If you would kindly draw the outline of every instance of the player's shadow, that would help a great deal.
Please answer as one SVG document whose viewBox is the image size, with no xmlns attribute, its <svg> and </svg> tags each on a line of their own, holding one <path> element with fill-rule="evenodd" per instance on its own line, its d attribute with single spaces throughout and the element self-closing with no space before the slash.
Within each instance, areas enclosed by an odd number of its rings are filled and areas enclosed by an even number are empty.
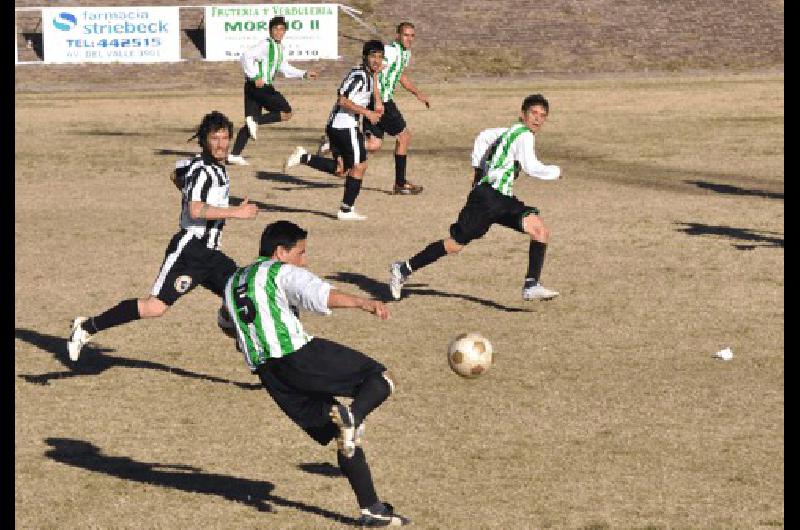
<svg viewBox="0 0 800 530">
<path fill-rule="evenodd" d="M 109 369 L 117 367 L 158 370 L 183 377 L 233 385 L 246 390 L 254 390 L 262 388 L 259 383 L 244 383 L 214 376 L 192 372 L 181 368 L 176 368 L 157 362 L 131 359 L 107 354 L 115 349 L 94 347 L 89 343 L 82 349 L 79 361 L 75 362 L 70 360 L 66 350 L 66 338 L 39 333 L 31 329 L 15 328 L 15 337 L 49 353 L 66 368 L 66 370 L 37 374 L 20 374 L 20 378 L 30 383 L 42 385 L 48 385 L 53 380 L 82 376 L 93 376 L 98 375 Z"/>
<path fill-rule="evenodd" d="M 45 456 L 59 463 L 90 471 L 144 484 L 166 487 L 188 492 L 217 496 L 252 507 L 261 512 L 273 512 L 272 504 L 294 509 L 346 524 L 354 525 L 358 522 L 350 517 L 302 502 L 284 498 L 273 494 L 275 487 L 271 482 L 255 480 L 207 472 L 197 467 L 179 464 L 164 464 L 156 462 L 142 462 L 126 457 L 104 455 L 98 447 L 87 441 L 64 438 L 49 437 L 43 441 L 52 448 L 45 452 Z"/>
<path fill-rule="evenodd" d="M 75 131 L 70 134 L 89 136 L 110 136 L 115 137 L 119 136 L 124 137 L 131 137 L 146 136 L 151 133 L 140 131 L 123 131 L 111 130 L 91 129 L 93 130 Z"/>
<path fill-rule="evenodd" d="M 336 215 L 330 213 L 317 210 L 304 209 L 265 203 L 261 201 L 253 200 L 249 200 L 249 202 L 256 205 L 260 211 L 267 212 L 294 213 L 307 213 L 320 216 L 331 219 L 337 219 Z M 238 206 L 243 202 L 243 198 L 232 196 L 228 199 L 231 206 Z"/>
<path fill-rule="evenodd" d="M 482 305 L 507 312 L 533 312 L 529 309 L 506 306 L 493 301 L 469 295 L 457 293 L 450 293 L 435 289 L 423 289 L 427 284 L 406 283 L 403 287 L 402 298 L 415 295 L 449 298 L 456 298 Z M 387 282 L 380 282 L 359 273 L 345 272 L 339 272 L 335 274 L 326 276 L 327 279 L 357 286 L 375 299 L 385 302 L 395 301 L 391 298 Z"/>
<path fill-rule="evenodd" d="M 308 189 L 341 188 L 344 184 L 344 179 L 325 173 L 319 173 L 334 180 L 330 182 L 324 182 L 306 179 L 291 175 L 276 172 L 258 171 L 255 177 L 261 180 L 287 184 L 291 184 L 293 187 L 275 187 L 274 189 L 281 191 L 292 191 Z M 392 191 L 366 186 L 359 188 L 363 191 L 368 191 L 391 195 Z"/>
<path fill-rule="evenodd" d="M 162 156 L 177 156 L 194 157 L 199 153 L 196 151 L 178 150 L 168 149 L 153 149 L 154 154 Z"/>
<path fill-rule="evenodd" d="M 683 225 L 675 230 L 677 230 L 693 236 L 714 235 L 742 241 L 749 241 L 756 244 L 742 244 L 732 243 L 733 246 L 739 250 L 751 250 L 757 247 L 767 247 L 784 248 L 784 241 L 783 237 L 772 237 L 783 235 L 778 232 L 755 230 L 725 226 L 719 226 L 696 223 L 675 222 L 676 225 Z"/>
<path fill-rule="evenodd" d="M 697 180 L 685 180 L 686 183 L 695 185 L 700 188 L 711 190 L 718 193 L 746 196 L 754 196 L 780 200 L 784 200 L 784 193 L 772 192 L 764 190 L 743 188 L 736 186 Z"/>
<path fill-rule="evenodd" d="M 306 463 L 298 464 L 298 468 L 308 473 L 318 475 L 329 477 L 341 477 L 343 475 L 339 467 L 326 462 L 320 462 L 318 463 Z"/>
</svg>

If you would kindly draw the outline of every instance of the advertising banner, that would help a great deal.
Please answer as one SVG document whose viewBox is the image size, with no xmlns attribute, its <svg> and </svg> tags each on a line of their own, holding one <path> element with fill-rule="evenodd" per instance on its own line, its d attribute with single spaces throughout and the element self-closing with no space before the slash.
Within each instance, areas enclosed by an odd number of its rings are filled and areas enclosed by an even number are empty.
<svg viewBox="0 0 800 530">
<path fill-rule="evenodd" d="M 283 16 L 287 22 L 287 31 L 282 42 L 285 52 L 285 56 L 288 61 L 299 61 L 338 58 L 338 4 L 259 4 L 251 5 L 209 6 L 205 7 L 205 37 L 206 59 L 215 61 L 238 60 L 242 51 L 269 36 L 268 23 L 273 16 Z"/>
<path fill-rule="evenodd" d="M 171 62 L 180 61 L 180 38 L 179 7 L 51 7 L 42 9 L 44 63 L 122 62 L 139 63 L 146 62 Z"/>
</svg>

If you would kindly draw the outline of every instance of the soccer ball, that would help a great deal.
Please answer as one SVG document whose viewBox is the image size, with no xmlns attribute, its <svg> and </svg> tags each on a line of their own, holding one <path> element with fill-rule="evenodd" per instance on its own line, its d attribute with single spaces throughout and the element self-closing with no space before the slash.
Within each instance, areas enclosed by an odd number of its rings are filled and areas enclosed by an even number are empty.
<svg viewBox="0 0 800 530">
<path fill-rule="evenodd" d="M 448 360 L 450 368 L 456 373 L 462 377 L 473 378 L 485 373 L 491 366 L 493 361 L 493 349 L 491 343 L 479 333 L 474 332 L 458 335 L 450 344 L 448 350 Z"/>
</svg>

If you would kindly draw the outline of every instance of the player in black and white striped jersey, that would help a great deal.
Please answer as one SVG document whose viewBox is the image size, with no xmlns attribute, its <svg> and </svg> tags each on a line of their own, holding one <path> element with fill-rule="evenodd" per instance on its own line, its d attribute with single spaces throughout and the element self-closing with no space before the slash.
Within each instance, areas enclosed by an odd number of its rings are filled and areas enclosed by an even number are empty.
<svg viewBox="0 0 800 530">
<path fill-rule="evenodd" d="M 284 166 L 284 173 L 290 168 L 301 163 L 318 170 L 339 176 L 345 176 L 344 196 L 336 218 L 343 220 L 363 220 L 367 217 L 356 212 L 354 207 L 367 167 L 367 154 L 363 135 L 359 128 L 361 116 L 373 123 L 377 123 L 383 113 L 376 76 L 381 69 L 384 51 L 382 42 L 378 40 L 370 40 L 365 43 L 362 50 L 362 64 L 352 69 L 344 78 L 337 92 L 337 99 L 329 116 L 326 127 L 326 134 L 330 143 L 333 159 L 308 154 L 302 146 L 298 146 L 292 154 L 288 157 Z M 373 95 L 379 103 L 374 111 L 367 108 Z"/>
<path fill-rule="evenodd" d="M 161 268 L 148 297 L 127 299 L 94 317 L 77 317 L 73 320 L 71 334 L 66 346 L 71 360 L 77 361 L 83 347 L 95 333 L 139 319 L 162 316 L 175 301 L 198 285 L 202 285 L 221 297 L 228 277 L 237 269 L 235 262 L 219 250 L 221 234 L 226 219 L 255 219 L 259 208 L 245 199 L 239 206 L 229 208 L 229 181 L 224 164 L 227 157 L 233 126 L 229 119 L 221 113 L 215 111 L 205 115 L 195 134 L 203 151 L 186 164 L 178 163 L 173 180 L 182 189 L 182 207 L 179 231 L 174 235 L 167 248 Z"/>
</svg>

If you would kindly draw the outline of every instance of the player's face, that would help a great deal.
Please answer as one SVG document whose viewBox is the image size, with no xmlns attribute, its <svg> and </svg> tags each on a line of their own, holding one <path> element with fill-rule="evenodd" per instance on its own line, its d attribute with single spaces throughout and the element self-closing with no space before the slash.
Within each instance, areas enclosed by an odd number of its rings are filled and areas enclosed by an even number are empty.
<svg viewBox="0 0 800 530">
<path fill-rule="evenodd" d="M 277 42 L 281 42 L 286 32 L 286 26 L 280 24 L 270 29 L 270 37 Z"/>
<path fill-rule="evenodd" d="M 533 105 L 526 111 L 528 112 L 521 113 L 521 118 L 524 124 L 528 127 L 531 132 L 536 133 L 543 125 L 548 115 L 548 113 L 542 105 Z"/>
<path fill-rule="evenodd" d="M 213 158 L 220 162 L 224 162 L 226 160 L 228 153 L 230 141 L 230 136 L 227 128 L 223 128 L 208 134 L 208 139 L 207 143 L 209 152 Z"/>
<path fill-rule="evenodd" d="M 288 263 L 300 267 L 304 267 L 306 264 L 306 240 L 299 240 L 290 250 L 282 246 L 278 246 L 276 252 L 276 258 L 283 263 Z"/>
<path fill-rule="evenodd" d="M 398 35 L 398 41 L 402 44 L 404 48 L 409 49 L 415 37 L 415 32 L 414 28 L 404 26 L 401 31 Z"/>
<path fill-rule="evenodd" d="M 375 73 L 379 72 L 382 68 L 383 59 L 384 55 L 382 51 L 378 52 L 373 52 L 368 55 L 367 60 L 368 66 L 371 72 Z"/>
</svg>

